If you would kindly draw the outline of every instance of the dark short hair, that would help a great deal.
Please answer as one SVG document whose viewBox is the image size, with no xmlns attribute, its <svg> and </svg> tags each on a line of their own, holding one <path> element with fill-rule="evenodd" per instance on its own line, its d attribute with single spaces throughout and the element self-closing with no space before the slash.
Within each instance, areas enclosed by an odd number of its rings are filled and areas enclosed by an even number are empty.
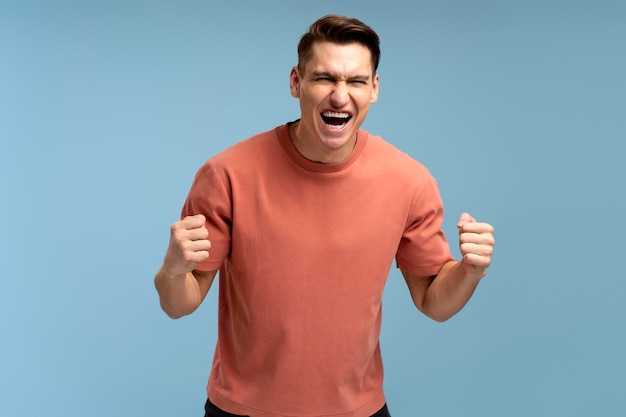
<svg viewBox="0 0 626 417">
<path fill-rule="evenodd" d="M 310 26 L 309 31 L 302 36 L 298 45 L 298 69 L 304 75 L 306 65 L 312 57 L 312 48 L 314 43 L 319 42 L 330 42 L 342 44 L 357 43 L 361 44 L 367 47 L 371 54 L 371 62 L 374 74 L 376 73 L 380 58 L 380 41 L 378 35 L 371 27 L 356 19 L 338 15 L 328 15 L 319 19 Z"/>
</svg>

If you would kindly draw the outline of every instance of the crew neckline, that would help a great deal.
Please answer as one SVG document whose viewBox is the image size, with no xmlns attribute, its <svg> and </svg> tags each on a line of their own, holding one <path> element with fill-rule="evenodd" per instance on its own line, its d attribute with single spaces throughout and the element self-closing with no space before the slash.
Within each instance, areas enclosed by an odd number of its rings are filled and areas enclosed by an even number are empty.
<svg viewBox="0 0 626 417">
<path fill-rule="evenodd" d="M 341 162 L 333 163 L 321 163 L 310 160 L 301 155 L 295 146 L 289 134 L 289 126 L 298 120 L 276 127 L 276 133 L 281 146 L 291 160 L 299 166 L 307 171 L 323 173 L 328 173 L 339 172 L 347 168 L 355 162 L 365 147 L 369 136 L 366 131 L 359 129 L 357 132 L 357 140 L 354 148 L 348 158 Z"/>
</svg>

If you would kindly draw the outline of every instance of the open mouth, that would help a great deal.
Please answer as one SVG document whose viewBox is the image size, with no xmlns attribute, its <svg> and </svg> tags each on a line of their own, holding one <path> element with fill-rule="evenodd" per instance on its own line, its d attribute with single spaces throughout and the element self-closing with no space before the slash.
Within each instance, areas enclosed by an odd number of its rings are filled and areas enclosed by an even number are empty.
<svg viewBox="0 0 626 417">
<path fill-rule="evenodd" d="M 349 113 L 333 112 L 322 112 L 321 115 L 322 119 L 327 126 L 332 129 L 340 129 L 344 127 L 349 121 L 352 117 Z"/>
</svg>

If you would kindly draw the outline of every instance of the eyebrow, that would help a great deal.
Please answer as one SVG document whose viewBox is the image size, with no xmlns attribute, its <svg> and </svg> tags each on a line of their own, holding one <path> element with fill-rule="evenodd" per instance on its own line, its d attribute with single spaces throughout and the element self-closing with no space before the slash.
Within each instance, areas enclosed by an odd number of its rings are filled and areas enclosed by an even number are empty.
<svg viewBox="0 0 626 417">
<path fill-rule="evenodd" d="M 311 72 L 311 76 L 314 78 L 324 77 L 334 79 L 340 78 L 336 76 L 336 75 L 329 72 L 321 71 L 315 71 L 315 70 Z M 349 75 L 348 80 L 360 81 L 369 81 L 371 76 L 367 75 L 355 75 L 354 76 L 350 76 Z"/>
</svg>

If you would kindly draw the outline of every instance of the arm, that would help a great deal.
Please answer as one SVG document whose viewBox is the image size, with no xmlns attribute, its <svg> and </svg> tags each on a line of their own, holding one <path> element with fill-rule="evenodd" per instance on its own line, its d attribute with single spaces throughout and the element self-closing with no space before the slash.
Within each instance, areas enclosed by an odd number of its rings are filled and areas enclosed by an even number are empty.
<svg viewBox="0 0 626 417">
<path fill-rule="evenodd" d="M 157 273 L 154 280 L 155 286 L 159 295 L 161 307 L 167 315 L 174 319 L 190 314 L 197 309 L 206 296 L 218 271 L 200 271 L 195 269 L 199 263 L 209 258 L 210 241 L 208 239 L 208 232 L 205 226 L 205 217 L 201 215 L 187 217 L 171 226 L 170 243 L 162 266 Z"/>
<path fill-rule="evenodd" d="M 486 223 L 478 223 L 470 215 L 463 213 L 457 225 L 459 229 L 459 242 L 461 253 L 463 257 L 461 261 L 450 261 L 443 266 L 435 277 L 418 276 L 402 269 L 402 273 L 406 281 L 414 303 L 419 310 L 432 319 L 442 322 L 447 320 L 463 308 L 472 295 L 481 279 L 486 275 L 487 269 L 490 264 L 494 245 L 493 227 Z"/>
<path fill-rule="evenodd" d="M 216 275 L 217 270 L 211 271 L 201 271 L 195 270 L 182 275 L 176 276 L 169 273 L 162 267 L 157 273 L 155 277 L 155 285 L 160 298 L 160 303 L 163 310 L 170 318 L 175 319 L 191 314 L 197 309 L 207 295 Z"/>
</svg>

